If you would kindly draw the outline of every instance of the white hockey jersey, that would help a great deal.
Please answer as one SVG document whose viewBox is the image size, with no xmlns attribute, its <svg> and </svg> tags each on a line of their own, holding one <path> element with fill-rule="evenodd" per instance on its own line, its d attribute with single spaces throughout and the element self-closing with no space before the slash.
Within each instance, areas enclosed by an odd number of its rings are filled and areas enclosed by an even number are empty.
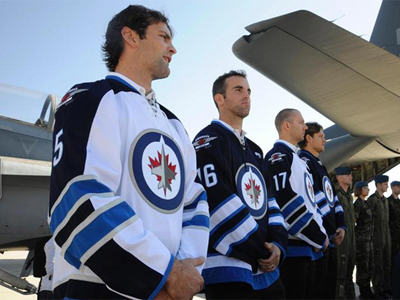
<svg viewBox="0 0 400 300">
<path fill-rule="evenodd" d="M 208 241 L 209 213 L 204 189 L 196 180 L 196 162 L 194 149 L 180 121 L 169 111 L 157 103 L 152 105 L 134 88 L 135 83 L 120 74 L 111 73 L 104 80 L 76 85 L 67 94 L 57 109 L 54 133 L 54 151 L 50 203 L 50 226 L 56 242 L 55 266 L 53 284 L 55 296 L 77 299 L 120 299 L 124 297 L 130 299 L 153 299 L 164 285 L 175 258 L 206 256 Z"/>
</svg>

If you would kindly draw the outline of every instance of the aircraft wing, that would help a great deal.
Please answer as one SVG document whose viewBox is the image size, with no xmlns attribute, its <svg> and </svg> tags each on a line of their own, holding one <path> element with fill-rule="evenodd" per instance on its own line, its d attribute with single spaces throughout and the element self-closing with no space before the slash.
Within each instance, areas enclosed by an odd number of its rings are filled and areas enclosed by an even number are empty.
<svg viewBox="0 0 400 300">
<path fill-rule="evenodd" d="M 400 59 L 334 24 L 308 11 L 298 11 L 293 13 L 254 24 L 246 27 L 250 34 L 239 39 L 233 46 L 233 50 L 236 56 L 308 104 L 340 126 L 354 136 L 380 136 L 382 132 L 396 131 L 400 126 L 400 119 L 398 115 L 400 108 Z"/>
</svg>

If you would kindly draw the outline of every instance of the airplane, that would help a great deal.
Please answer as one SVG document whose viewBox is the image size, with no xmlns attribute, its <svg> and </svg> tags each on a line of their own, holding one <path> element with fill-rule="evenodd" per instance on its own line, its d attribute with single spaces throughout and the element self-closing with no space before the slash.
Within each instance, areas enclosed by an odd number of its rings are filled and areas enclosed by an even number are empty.
<svg viewBox="0 0 400 300">
<path fill-rule="evenodd" d="M 400 163 L 400 143 L 399 124 L 394 117 L 397 111 L 397 99 L 400 95 L 399 74 L 397 70 L 400 65 L 399 58 L 380 48 L 395 51 L 396 41 L 387 42 L 386 24 L 384 33 L 373 33 L 385 38 L 381 41 L 371 39 L 378 47 L 309 12 L 301 11 L 254 24 L 247 27 L 250 34 L 239 39 L 232 47 L 235 55 L 337 123 L 338 124 L 325 130 L 328 140 L 322 160 L 329 170 L 346 162 L 351 164 L 360 178 L 370 180 L 374 174 L 384 173 Z M 19 278 L 0 269 L 0 284 L 23 294 L 34 293 L 35 288 L 20 277 L 26 277 L 37 244 L 50 236 L 47 217 L 52 151 L 52 131 L 57 100 L 55 96 L 0 84 L 0 104 L 5 103 L 10 106 L 24 98 L 35 99 L 44 103 L 42 110 L 29 121 L 10 116 L 6 110 L 0 109 L 0 126 L 0 251 L 30 250 Z M 384 0 L 375 29 L 387 19 L 389 14 L 400 15 L 399 6 L 386 8 L 390 1 Z M 391 29 L 397 26 L 388 24 Z M 24 111 L 31 110 L 27 106 Z"/>
<path fill-rule="evenodd" d="M 21 88 L 0 84 L 0 101 L 1 113 L 5 112 L 8 116 L 0 115 L 0 252 L 18 250 L 30 250 L 19 277 L 9 273 L 5 269 L 0 269 L 0 285 L 4 286 L 22 294 L 28 294 L 35 293 L 36 287 L 20 277 L 28 276 L 32 268 L 31 262 L 34 255 L 34 251 L 38 241 L 46 239 L 51 235 L 48 224 L 47 219 L 51 167 L 52 149 L 52 135 L 56 102 L 55 96 Z M 11 110 L 18 102 L 18 108 L 24 106 L 24 113 L 29 120 L 25 120 L 14 114 L 21 109 Z"/>
<path fill-rule="evenodd" d="M 371 37 L 369 42 L 308 11 L 298 11 L 252 24 L 245 28 L 250 33 L 238 39 L 232 47 L 234 54 L 241 60 L 309 105 L 336 124 L 324 130 L 327 141 L 324 152 L 319 157 L 331 174 L 335 167 L 345 164 L 352 167 L 354 181 L 371 181 L 375 175 L 382 174 L 400 164 L 400 12 L 400 1 L 383 0 Z"/>
</svg>

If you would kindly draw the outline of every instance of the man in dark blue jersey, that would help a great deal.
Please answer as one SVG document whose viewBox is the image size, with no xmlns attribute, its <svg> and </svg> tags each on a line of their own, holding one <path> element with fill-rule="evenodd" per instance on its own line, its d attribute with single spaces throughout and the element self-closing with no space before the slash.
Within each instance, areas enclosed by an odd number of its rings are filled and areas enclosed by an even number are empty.
<svg viewBox="0 0 400 300">
<path fill-rule="evenodd" d="M 157 102 L 151 81 L 168 77 L 170 60 L 176 52 L 167 18 L 159 12 L 136 5 L 131 5 L 116 15 L 109 23 L 103 48 L 105 61 L 110 72 L 105 79 L 89 83 L 77 84 L 66 94 L 57 110 L 54 132 L 54 151 L 50 195 L 50 227 L 55 240 L 55 260 L 53 284 L 55 297 L 65 299 L 189 299 L 203 288 L 203 280 L 200 274 L 208 243 L 208 207 L 204 190 L 196 180 L 195 152 L 182 124 L 171 112 Z"/>
<path fill-rule="evenodd" d="M 275 125 L 279 135 L 279 139 L 275 143 L 273 147 L 267 154 L 264 161 L 265 167 L 265 174 L 271 184 L 274 196 L 282 210 L 282 214 L 285 220 L 289 235 L 287 257 L 281 269 L 281 276 L 288 299 L 304 299 L 306 295 L 307 284 L 314 275 L 309 269 L 312 261 L 322 256 L 322 252 L 328 245 L 328 239 L 322 223 L 322 218 L 317 209 L 317 205 L 314 198 L 313 181 L 306 164 L 297 154 L 297 144 L 303 140 L 307 127 L 300 112 L 295 109 L 284 109 L 278 113 L 275 119 Z"/>
<path fill-rule="evenodd" d="M 202 273 L 206 286 L 205 293 L 207 299 L 284 299 L 283 287 L 279 279 L 278 266 L 284 258 L 287 241 L 287 234 L 279 207 L 276 202 L 270 195 L 262 173 L 262 150 L 248 138 L 242 127 L 244 118 L 249 114 L 251 101 L 249 84 L 243 71 L 232 71 L 219 77 L 213 84 L 213 97 L 219 113 L 219 119 L 212 122 L 198 133 L 193 142 L 197 155 L 198 173 L 207 192 L 210 210 L 210 240 L 206 264 Z"/>
<path fill-rule="evenodd" d="M 319 154 L 323 152 L 326 141 L 322 126 L 315 122 L 307 122 L 306 125 L 308 127 L 305 133 L 303 141 L 299 142 L 299 146 L 302 150 L 299 152 L 299 156 L 306 162 L 313 179 L 313 184 L 315 199 L 323 218 L 323 224 L 329 238 L 329 247 L 323 254 L 322 258 L 315 261 L 315 279 L 312 284 L 308 287 L 311 297 L 315 299 L 335 299 L 336 283 L 337 259 L 336 247 L 342 243 L 346 229 L 343 209 L 337 197 L 327 171 L 325 167 L 319 159 Z"/>
</svg>

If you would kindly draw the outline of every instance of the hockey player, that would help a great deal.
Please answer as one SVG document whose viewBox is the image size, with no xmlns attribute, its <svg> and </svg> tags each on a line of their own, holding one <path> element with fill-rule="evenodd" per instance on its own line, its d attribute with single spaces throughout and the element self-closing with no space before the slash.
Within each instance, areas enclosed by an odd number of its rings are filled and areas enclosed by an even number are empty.
<svg viewBox="0 0 400 300">
<path fill-rule="evenodd" d="M 103 48 L 106 64 L 111 73 L 103 80 L 75 85 L 65 96 L 58 107 L 54 131 L 54 149 L 50 196 L 50 226 L 56 243 L 53 287 L 56 299 L 190 299 L 203 288 L 203 280 L 200 274 L 206 253 L 208 241 L 208 207 L 204 190 L 196 181 L 195 152 L 182 124 L 171 112 L 157 102 L 151 85 L 153 80 L 169 77 L 171 57 L 176 54 L 167 17 L 159 12 L 141 6 L 131 5 L 116 15 L 109 23 Z"/>
<path fill-rule="evenodd" d="M 313 276 L 313 272 L 308 270 L 312 260 L 322 256 L 321 251 L 325 250 L 328 245 L 328 239 L 322 223 L 322 217 L 317 211 L 317 206 L 314 198 L 313 183 L 312 178 L 307 169 L 307 164 L 297 156 L 297 143 L 303 140 L 307 127 L 300 112 L 295 109 L 284 109 L 276 116 L 275 125 L 279 135 L 279 139 L 265 157 L 266 175 L 272 187 L 274 195 L 280 207 L 288 229 L 289 236 L 287 257 L 281 269 L 281 276 L 286 292 L 287 299 L 305 299 L 307 284 Z"/>
<path fill-rule="evenodd" d="M 279 279 L 278 266 L 284 258 L 287 241 L 287 234 L 279 207 L 274 199 L 269 197 L 266 184 L 262 175 L 262 150 L 256 144 L 246 137 L 246 133 L 242 128 L 244 118 L 248 116 L 250 109 L 250 89 L 244 71 L 232 71 L 219 77 L 213 84 L 213 97 L 219 113 L 219 118 L 199 132 L 193 141 L 197 155 L 198 171 L 208 196 L 210 209 L 210 241 L 207 260 L 203 272 L 206 287 L 205 292 L 207 299 L 284 299 L 283 287 Z"/>
<path fill-rule="evenodd" d="M 315 268 L 316 268 L 314 284 L 309 287 L 311 294 L 314 299 L 335 299 L 337 259 L 336 246 L 340 245 L 344 237 L 346 228 L 344 220 L 344 214 L 343 209 L 334 191 L 333 186 L 326 168 L 318 158 L 319 154 L 323 152 L 326 141 L 322 126 L 315 122 L 306 122 L 308 128 L 305 133 L 304 139 L 298 144 L 302 150 L 298 154 L 307 164 L 314 183 L 313 186 L 316 203 L 323 217 L 323 224 L 329 238 L 329 247 L 323 254 L 323 258 L 315 260 Z"/>
</svg>

